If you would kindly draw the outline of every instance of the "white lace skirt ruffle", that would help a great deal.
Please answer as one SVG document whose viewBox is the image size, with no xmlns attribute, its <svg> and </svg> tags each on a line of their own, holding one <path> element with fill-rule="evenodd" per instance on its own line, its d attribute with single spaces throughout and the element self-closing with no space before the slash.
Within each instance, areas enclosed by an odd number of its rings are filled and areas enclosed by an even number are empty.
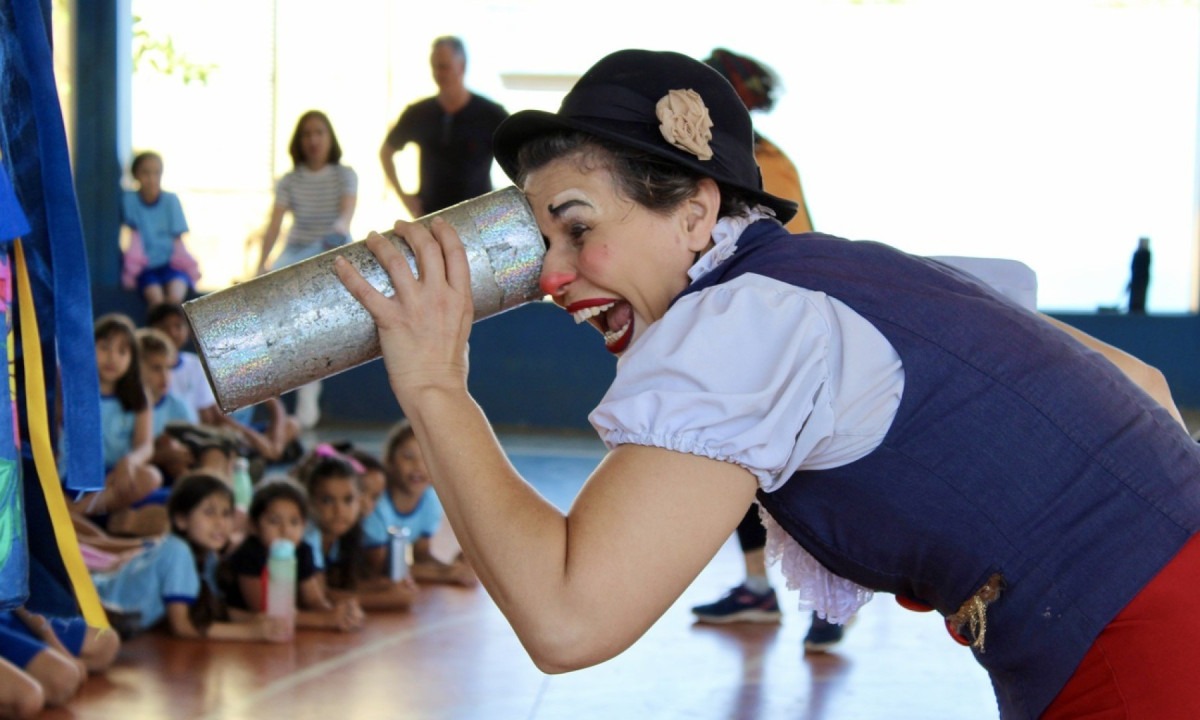
<svg viewBox="0 0 1200 720">
<path fill-rule="evenodd" d="M 760 516 L 767 532 L 767 538 L 765 550 L 767 563 L 772 565 L 778 563 L 789 590 L 798 591 L 798 608 L 803 611 L 814 611 L 829 622 L 843 625 L 864 605 L 873 598 L 873 591 L 832 573 L 822 565 L 777 524 L 771 515 L 760 506 Z"/>
</svg>

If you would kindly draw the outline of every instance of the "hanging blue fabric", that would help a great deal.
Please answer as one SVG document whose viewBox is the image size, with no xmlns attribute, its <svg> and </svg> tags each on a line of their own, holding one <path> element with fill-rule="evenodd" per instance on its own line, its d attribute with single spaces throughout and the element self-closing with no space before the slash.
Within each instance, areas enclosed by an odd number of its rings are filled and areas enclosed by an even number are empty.
<svg viewBox="0 0 1200 720">
<path fill-rule="evenodd" d="M 62 458 L 59 473 L 70 491 L 100 490 L 104 481 L 100 434 L 99 389 L 94 350 L 92 304 L 85 248 L 73 184 L 70 161 L 55 82 L 48 33 L 39 0 L 9 0 L 0 4 L 4 84 L 9 93 L 3 104 L 3 161 L 10 172 L 19 202 L 29 221 L 30 230 L 23 238 L 41 338 L 45 378 L 61 378 L 62 431 L 70 437 L 70 453 Z M 56 401 L 54 383 L 47 383 L 48 404 L 53 408 Z"/>
<path fill-rule="evenodd" d="M 23 605 L 28 596 L 29 578 L 29 557 L 19 453 L 14 432 L 15 409 L 9 392 L 11 375 L 6 371 L 0 381 L 0 609 L 7 609 Z M 9 314 L 12 296 L 11 259 L 7 249 L 14 238 L 23 236 L 29 232 L 28 222 L 17 200 L 7 173 L 0 168 L 0 248 L 4 248 L 0 255 L 0 338 L 7 339 L 10 331 Z"/>
</svg>

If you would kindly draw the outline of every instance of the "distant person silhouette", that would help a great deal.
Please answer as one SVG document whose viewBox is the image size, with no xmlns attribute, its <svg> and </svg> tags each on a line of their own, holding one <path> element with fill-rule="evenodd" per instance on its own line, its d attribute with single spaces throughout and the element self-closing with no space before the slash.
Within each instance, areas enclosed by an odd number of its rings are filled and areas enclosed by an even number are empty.
<svg viewBox="0 0 1200 720">
<path fill-rule="evenodd" d="M 1134 314 L 1144 314 L 1146 310 L 1145 306 L 1147 293 L 1150 280 L 1151 252 L 1149 246 L 1149 237 L 1141 237 L 1132 258 L 1131 265 L 1131 276 L 1127 288 L 1129 292 L 1129 313 Z"/>
<path fill-rule="evenodd" d="M 380 160 L 389 185 L 398 195 L 411 215 L 416 218 L 486 193 L 493 189 L 490 174 L 493 161 L 492 136 L 498 125 L 509 115 L 502 106 L 483 96 L 472 92 L 465 85 L 466 54 L 461 38 L 443 35 L 433 42 L 430 65 L 439 93 L 408 106 L 388 133 L 380 149 Z M 400 183 L 393 156 L 412 142 L 420 148 L 419 187 L 415 193 L 406 191 Z"/>
</svg>

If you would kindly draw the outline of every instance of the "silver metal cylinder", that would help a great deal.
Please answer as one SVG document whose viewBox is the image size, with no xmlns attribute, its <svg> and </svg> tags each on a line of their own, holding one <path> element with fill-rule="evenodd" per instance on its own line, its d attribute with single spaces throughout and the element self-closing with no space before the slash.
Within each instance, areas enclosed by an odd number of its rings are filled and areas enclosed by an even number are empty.
<svg viewBox="0 0 1200 720">
<path fill-rule="evenodd" d="M 227 413 L 378 358 L 382 354 L 375 325 L 367 311 L 350 295 L 332 270 L 335 257 L 344 256 L 373 286 L 389 296 L 393 291 L 389 277 L 361 240 L 183 304 L 195 342 L 220 408 Z M 522 192 L 509 186 L 418 219 L 425 225 L 440 215 L 457 230 L 467 250 L 476 322 L 543 296 L 538 284 L 544 252 L 542 236 Z M 415 257 L 406 243 L 389 231 L 383 234 L 403 252 L 415 272 Z"/>
</svg>

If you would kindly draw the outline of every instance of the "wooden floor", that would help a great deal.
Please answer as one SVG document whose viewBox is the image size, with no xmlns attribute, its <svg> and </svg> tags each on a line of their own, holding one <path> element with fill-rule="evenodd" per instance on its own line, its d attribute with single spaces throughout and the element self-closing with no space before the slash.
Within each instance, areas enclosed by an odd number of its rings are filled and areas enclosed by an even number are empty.
<svg viewBox="0 0 1200 720">
<path fill-rule="evenodd" d="M 780 626 L 694 626 L 689 606 L 714 599 L 742 577 L 740 552 L 732 539 L 670 611 L 630 650 L 606 664 L 564 675 L 546 676 L 534 667 L 484 590 L 425 587 L 411 613 L 372 615 L 361 633 L 301 632 L 293 645 L 188 642 L 152 633 L 131 640 L 109 673 L 91 678 L 69 707 L 45 712 L 43 718 L 117 719 L 214 718 L 349 720 L 380 718 L 537 720 L 633 718 L 849 720 L 853 719 L 988 720 L 998 717 L 989 682 L 966 649 L 950 641 L 937 615 L 908 613 L 883 594 L 866 606 L 835 653 L 806 656 L 801 645 L 809 618 L 793 608 L 795 598 L 777 582 L 786 618 Z M 565 507 L 601 452 L 594 440 L 513 437 L 502 440 L 518 468 L 555 503 Z M 369 449 L 382 435 L 369 432 L 354 439 Z"/>
</svg>

